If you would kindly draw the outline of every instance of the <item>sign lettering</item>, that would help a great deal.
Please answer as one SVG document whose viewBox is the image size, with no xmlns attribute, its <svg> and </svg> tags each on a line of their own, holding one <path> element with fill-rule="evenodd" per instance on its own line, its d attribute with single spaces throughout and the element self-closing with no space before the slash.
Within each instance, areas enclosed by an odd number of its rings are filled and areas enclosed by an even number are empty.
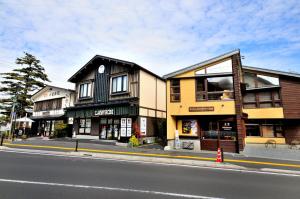
<svg viewBox="0 0 300 199">
<path fill-rule="evenodd" d="M 213 106 L 210 106 L 206 107 L 189 107 L 189 112 L 203 112 L 210 111 L 214 111 L 214 107 Z"/>
<path fill-rule="evenodd" d="M 95 115 L 94 113 L 95 116 L 106 115 L 113 115 L 114 114 L 114 110 L 112 109 L 108 109 L 104 110 L 95 110 Z"/>
</svg>

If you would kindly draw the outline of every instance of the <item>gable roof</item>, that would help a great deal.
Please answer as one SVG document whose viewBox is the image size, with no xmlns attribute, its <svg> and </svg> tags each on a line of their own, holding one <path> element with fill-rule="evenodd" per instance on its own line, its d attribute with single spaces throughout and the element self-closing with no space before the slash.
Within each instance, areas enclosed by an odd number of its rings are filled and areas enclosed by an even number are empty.
<svg viewBox="0 0 300 199">
<path fill-rule="evenodd" d="M 267 69 L 261 68 L 249 66 L 242 66 L 243 69 L 254 71 L 269 73 L 285 76 L 300 78 L 300 74 L 299 73 L 291 72 L 277 71 L 279 70 Z"/>
<path fill-rule="evenodd" d="M 162 77 L 165 79 L 167 79 L 175 76 L 198 68 L 215 62 L 231 56 L 235 54 L 239 54 L 241 50 L 237 49 L 226 53 L 210 59 L 204 61 L 190 66 L 184 68 L 173 72 L 165 75 Z"/>
<path fill-rule="evenodd" d="M 75 90 L 65 88 L 49 85 L 45 84 L 45 86 L 40 89 L 31 96 L 31 98 L 37 97 L 35 96 L 39 94 L 42 92 L 42 91 L 48 87 L 49 88 L 53 88 L 60 89 L 72 92 L 75 92 Z"/>
<path fill-rule="evenodd" d="M 111 61 L 118 63 L 120 63 L 134 67 L 134 66 L 156 77 L 164 81 L 164 79 L 158 75 L 143 67 L 133 62 L 122 60 L 105 56 L 100 55 L 96 55 L 90 60 L 81 68 L 73 75 L 68 79 L 68 81 L 73 83 L 77 82 L 75 80 L 78 75 L 86 70 L 87 68 L 92 66 L 91 63 L 96 60 L 99 59 Z"/>
</svg>

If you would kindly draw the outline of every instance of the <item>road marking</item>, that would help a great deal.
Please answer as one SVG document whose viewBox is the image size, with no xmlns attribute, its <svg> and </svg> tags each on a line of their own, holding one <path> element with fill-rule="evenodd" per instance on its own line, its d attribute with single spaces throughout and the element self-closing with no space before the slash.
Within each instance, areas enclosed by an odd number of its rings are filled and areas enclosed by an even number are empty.
<svg viewBox="0 0 300 199">
<path fill-rule="evenodd" d="M 0 177 L 0 182 L 14 183 L 25 184 L 44 185 L 50 186 L 69 187 L 75 188 L 92 189 L 102 190 L 113 191 L 130 192 L 146 194 L 159 195 L 170 196 L 175 197 L 188 198 L 207 199 L 223 199 L 221 198 L 212 197 L 197 195 L 184 194 L 168 192 L 155 191 L 138 189 L 120 188 L 115 187 L 95 186 L 84 185 L 70 184 L 66 184 L 49 182 L 31 181 L 20 180 L 6 179 L 1 179 Z"/>
<path fill-rule="evenodd" d="M 300 176 L 299 172 L 293 173 L 293 171 L 288 172 L 287 170 L 283 170 L 286 172 L 277 172 L 280 171 L 275 169 L 273 170 L 267 170 L 266 168 L 258 170 L 235 169 L 233 168 L 222 168 L 205 166 L 195 165 L 190 165 L 171 163 L 154 162 L 137 160 L 131 160 L 117 159 L 100 157 L 86 156 L 68 155 L 62 154 L 58 154 L 50 153 L 46 151 L 38 151 L 40 150 L 32 151 L 25 151 L 5 150 L 6 151 L 0 150 L 1 152 L 16 153 L 26 154 L 39 155 L 47 156 L 54 157 L 52 156 L 59 157 L 75 158 L 86 159 L 97 160 L 114 161 L 130 163 L 151 164 L 166 166 L 186 167 L 190 168 L 207 169 L 225 171 L 230 171 L 244 173 L 264 174 L 271 175 L 283 176 L 296 177 L 300 177 Z"/>
<path fill-rule="evenodd" d="M 157 157 L 175 158 L 182 159 L 189 159 L 198 160 L 211 161 L 215 161 L 215 158 L 204 157 L 194 156 L 185 156 L 181 155 L 177 156 L 175 155 L 161 154 L 146 153 L 132 152 L 117 151 L 107 150 L 94 149 L 84 148 L 78 148 L 78 151 L 86 152 L 107 153 L 113 154 L 134 155 L 140 156 Z M 226 157 L 225 162 L 240 163 L 253 164 L 262 165 L 266 165 L 283 167 L 287 167 L 300 168 L 300 164 L 292 164 L 280 163 L 268 162 L 254 161 L 248 160 L 228 159 Z M 68 147 L 52 146 L 40 145 L 20 144 L 4 143 L 4 145 L 11 146 L 17 146 L 33 148 L 57 149 L 67 150 L 70 151 L 74 151 L 74 148 Z"/>
</svg>

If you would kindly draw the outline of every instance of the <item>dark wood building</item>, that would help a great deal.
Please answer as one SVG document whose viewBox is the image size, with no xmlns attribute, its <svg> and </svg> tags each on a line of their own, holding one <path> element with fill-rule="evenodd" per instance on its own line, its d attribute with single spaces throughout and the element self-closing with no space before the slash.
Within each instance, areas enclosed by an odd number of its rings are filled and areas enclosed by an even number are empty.
<svg viewBox="0 0 300 199">
<path fill-rule="evenodd" d="M 156 137 L 164 138 L 165 132 L 166 105 L 165 98 L 165 82 L 161 77 L 134 63 L 113 58 L 96 55 L 68 80 L 75 84 L 76 99 L 73 107 L 67 108 L 67 116 L 74 119 L 74 126 L 73 133 L 80 137 L 105 139 L 127 141 L 130 136 L 134 134 L 138 134 L 142 136 L 146 142 L 153 142 Z"/>
</svg>

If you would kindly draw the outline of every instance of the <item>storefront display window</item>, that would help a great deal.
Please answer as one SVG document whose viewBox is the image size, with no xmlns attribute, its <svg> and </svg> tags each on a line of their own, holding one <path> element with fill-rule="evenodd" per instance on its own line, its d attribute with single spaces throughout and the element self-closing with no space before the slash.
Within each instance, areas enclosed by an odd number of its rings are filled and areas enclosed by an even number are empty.
<svg viewBox="0 0 300 199">
<path fill-rule="evenodd" d="M 228 140 L 235 141 L 236 139 L 236 129 L 235 124 L 234 122 L 220 121 L 217 121 L 213 122 L 202 123 L 203 135 L 203 139 L 213 139 Z"/>
<path fill-rule="evenodd" d="M 246 124 L 246 135 L 249 136 L 260 136 L 260 129 L 259 124 Z"/>
<path fill-rule="evenodd" d="M 197 120 L 183 120 L 182 123 L 182 133 L 185 134 L 193 135 L 197 135 L 198 128 L 197 127 Z"/>
<path fill-rule="evenodd" d="M 80 118 L 79 129 L 79 134 L 90 134 L 91 132 L 91 119 L 89 118 L 82 118 L 81 120 Z"/>
</svg>

